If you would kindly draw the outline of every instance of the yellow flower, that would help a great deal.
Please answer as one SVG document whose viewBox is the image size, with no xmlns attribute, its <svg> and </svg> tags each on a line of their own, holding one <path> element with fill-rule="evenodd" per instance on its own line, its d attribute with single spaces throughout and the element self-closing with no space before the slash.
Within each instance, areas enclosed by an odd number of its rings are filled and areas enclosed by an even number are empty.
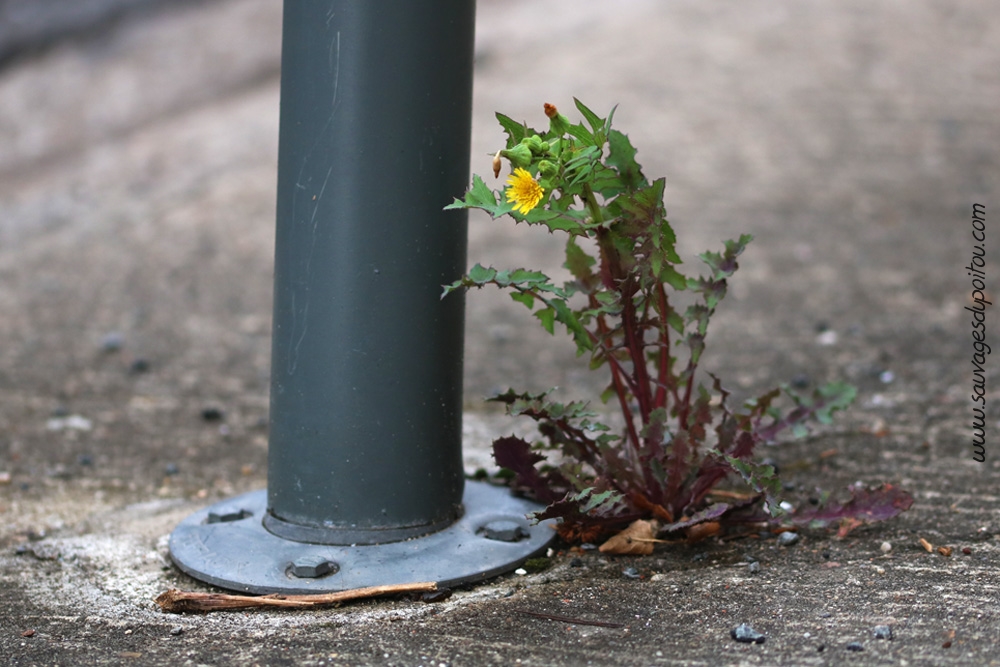
<svg viewBox="0 0 1000 667">
<path fill-rule="evenodd" d="M 509 187 L 506 194 L 507 201 L 515 204 L 514 210 L 526 214 L 534 208 L 543 197 L 543 189 L 537 181 L 524 168 L 517 168 L 507 180 Z"/>
</svg>

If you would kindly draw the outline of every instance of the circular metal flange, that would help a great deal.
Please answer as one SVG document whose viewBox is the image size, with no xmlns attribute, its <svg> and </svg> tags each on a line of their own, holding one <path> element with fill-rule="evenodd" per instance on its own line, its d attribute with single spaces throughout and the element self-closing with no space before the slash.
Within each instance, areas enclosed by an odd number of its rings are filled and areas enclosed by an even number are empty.
<svg viewBox="0 0 1000 667">
<path fill-rule="evenodd" d="M 226 589 L 257 594 L 304 594 L 332 592 L 370 586 L 434 581 L 444 587 L 488 579 L 515 568 L 525 560 L 545 549 L 555 537 L 552 520 L 532 525 L 525 515 L 543 508 L 538 504 L 511 495 L 508 489 L 479 482 L 466 481 L 463 499 L 464 513 L 459 520 L 438 532 L 404 541 L 373 545 L 337 546 L 297 542 L 278 537 L 265 529 L 262 522 L 267 510 L 266 489 L 229 499 L 194 513 L 179 524 L 170 537 L 169 546 L 172 559 L 181 570 L 195 578 Z M 518 524 L 514 540 L 496 539 L 492 529 L 500 522 Z"/>
</svg>

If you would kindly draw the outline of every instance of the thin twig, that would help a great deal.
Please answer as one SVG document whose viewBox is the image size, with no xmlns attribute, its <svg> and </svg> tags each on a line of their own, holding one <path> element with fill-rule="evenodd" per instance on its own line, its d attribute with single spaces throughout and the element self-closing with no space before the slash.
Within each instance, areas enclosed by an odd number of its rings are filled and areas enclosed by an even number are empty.
<svg viewBox="0 0 1000 667">
<path fill-rule="evenodd" d="M 615 628 L 622 628 L 625 624 L 614 622 L 583 619 L 534 611 L 521 608 L 514 608 L 513 611 L 526 615 L 549 620 L 578 625 L 584 625 Z"/>
<path fill-rule="evenodd" d="M 311 608 L 348 601 L 401 593 L 432 592 L 437 590 L 437 584 L 433 582 L 414 583 L 374 586 L 322 594 L 291 595 L 275 594 L 260 596 L 197 592 L 187 592 L 176 589 L 169 589 L 154 599 L 163 611 L 172 613 L 220 611 L 225 610 L 267 607 L 300 608 Z"/>
</svg>

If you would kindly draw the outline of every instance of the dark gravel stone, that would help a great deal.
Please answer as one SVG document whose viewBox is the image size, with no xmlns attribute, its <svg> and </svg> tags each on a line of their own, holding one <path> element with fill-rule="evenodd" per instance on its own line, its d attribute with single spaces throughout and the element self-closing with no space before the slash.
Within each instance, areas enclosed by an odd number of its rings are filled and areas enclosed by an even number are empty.
<svg viewBox="0 0 1000 667">
<path fill-rule="evenodd" d="M 791 546 L 798 542 L 800 538 L 798 534 L 790 531 L 786 531 L 778 534 L 777 542 L 779 546 Z"/>
<path fill-rule="evenodd" d="M 852 642 L 846 645 L 846 650 L 854 652 L 860 652 L 865 650 L 862 644 L 858 642 Z"/>
<path fill-rule="evenodd" d="M 207 407 L 202 409 L 201 414 L 202 419 L 207 422 L 216 422 L 224 420 L 225 415 L 224 411 L 217 407 Z"/>
<path fill-rule="evenodd" d="M 731 630 L 730 634 L 733 639 L 739 642 L 746 643 L 754 643 L 761 644 L 766 641 L 766 636 L 756 631 L 748 624 L 744 623 Z"/>
<path fill-rule="evenodd" d="M 102 352 L 109 353 L 118 352 L 124 347 L 125 339 L 121 333 L 117 332 L 111 332 L 102 337 L 100 344 L 100 348 Z"/>
<path fill-rule="evenodd" d="M 629 579 L 637 579 L 641 578 L 641 574 L 637 569 L 633 567 L 629 567 L 622 571 L 623 576 Z"/>
<path fill-rule="evenodd" d="M 151 368 L 151 364 L 147 359 L 139 358 L 133 361 L 130 366 L 130 373 L 136 375 L 143 374 L 149 372 Z"/>
<path fill-rule="evenodd" d="M 893 640 L 893 635 L 891 627 L 887 625 L 877 625 L 872 630 L 873 636 L 877 639 Z"/>
</svg>

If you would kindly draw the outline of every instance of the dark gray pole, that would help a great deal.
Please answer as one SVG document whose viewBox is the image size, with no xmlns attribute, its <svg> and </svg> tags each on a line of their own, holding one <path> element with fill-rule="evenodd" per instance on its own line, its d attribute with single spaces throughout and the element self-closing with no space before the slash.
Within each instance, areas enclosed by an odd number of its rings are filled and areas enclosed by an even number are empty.
<svg viewBox="0 0 1000 667">
<path fill-rule="evenodd" d="M 464 301 L 456 293 L 441 301 L 442 286 L 463 274 L 466 256 L 465 212 L 442 210 L 468 183 L 474 22 L 474 0 L 286 0 L 284 9 L 268 489 L 221 502 L 186 519 L 170 537 L 171 556 L 181 569 L 204 581 L 247 592 L 319 592 L 371 585 L 420 581 L 461 582 L 485 578 L 513 567 L 548 544 L 554 534 L 549 526 L 530 526 L 524 515 L 538 507 L 484 483 L 465 483 L 461 455 L 462 369 Z"/>
<path fill-rule="evenodd" d="M 466 217 L 441 210 L 468 183 L 474 4 L 468 0 L 285 2 L 283 46 L 269 464 L 269 529 L 280 535 L 335 544 L 376 543 L 430 532 L 457 519 L 463 491 L 461 436 L 463 299 L 440 299 L 441 286 L 460 277 L 466 266 Z"/>
</svg>

